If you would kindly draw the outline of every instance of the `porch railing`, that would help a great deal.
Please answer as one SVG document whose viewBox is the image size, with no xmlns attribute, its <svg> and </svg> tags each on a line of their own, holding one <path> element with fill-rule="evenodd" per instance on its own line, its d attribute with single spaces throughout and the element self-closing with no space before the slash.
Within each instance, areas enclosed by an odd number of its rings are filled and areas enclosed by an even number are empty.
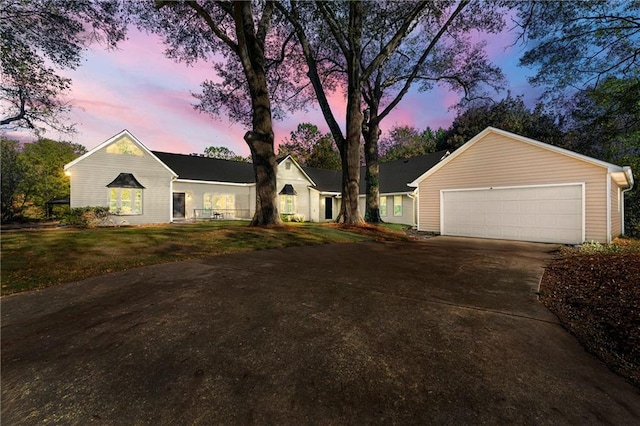
<svg viewBox="0 0 640 426">
<path fill-rule="evenodd" d="M 198 221 L 221 220 L 247 220 L 251 219 L 250 209 L 194 209 L 193 212 L 194 212 L 193 217 L 194 222 Z"/>
</svg>

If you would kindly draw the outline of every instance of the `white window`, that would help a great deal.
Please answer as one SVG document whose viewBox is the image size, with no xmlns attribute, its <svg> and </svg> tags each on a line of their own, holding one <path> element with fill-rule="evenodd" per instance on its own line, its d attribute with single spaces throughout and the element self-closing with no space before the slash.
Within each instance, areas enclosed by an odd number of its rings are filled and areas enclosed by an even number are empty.
<svg viewBox="0 0 640 426">
<path fill-rule="evenodd" d="M 396 216 L 402 216 L 403 214 L 402 196 L 400 195 L 395 195 L 393 199 L 394 199 L 393 204 L 394 202 L 393 209 L 393 215 Z"/>
<path fill-rule="evenodd" d="M 203 194 L 203 210 L 211 210 L 224 212 L 233 213 L 235 209 L 235 194 L 226 194 L 208 193 Z"/>
<path fill-rule="evenodd" d="M 142 189 L 128 188 L 111 188 L 109 191 L 110 195 L 109 204 L 109 209 L 112 214 L 123 215 L 142 215 Z"/>
<path fill-rule="evenodd" d="M 295 208 L 296 200 L 296 195 L 280 195 L 280 213 L 287 214 L 291 214 L 296 213 L 296 206 Z"/>
<path fill-rule="evenodd" d="M 110 154 L 126 155 L 139 156 L 144 156 L 143 151 L 130 140 L 127 138 L 123 138 L 113 143 L 106 148 L 106 152 Z"/>
<path fill-rule="evenodd" d="M 379 204 L 380 214 L 382 216 L 387 216 L 387 198 L 386 196 L 382 196 L 381 195 Z"/>
</svg>

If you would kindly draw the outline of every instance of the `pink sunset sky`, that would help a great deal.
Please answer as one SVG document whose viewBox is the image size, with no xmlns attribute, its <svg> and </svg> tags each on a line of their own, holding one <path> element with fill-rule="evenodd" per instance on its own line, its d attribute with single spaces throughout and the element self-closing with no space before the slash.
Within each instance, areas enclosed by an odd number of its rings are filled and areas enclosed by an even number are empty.
<svg viewBox="0 0 640 426">
<path fill-rule="evenodd" d="M 225 146 L 241 156 L 249 156 L 249 150 L 242 137 L 247 130 L 243 125 L 230 122 L 223 116 L 216 118 L 196 111 L 193 107 L 197 100 L 190 93 L 200 93 L 200 83 L 215 76 L 211 63 L 201 62 L 188 66 L 164 57 L 164 45 L 158 36 L 145 34 L 131 27 L 127 40 L 119 45 L 117 51 L 107 51 L 96 45 L 85 54 L 83 65 L 76 70 L 63 73 L 73 80 L 72 89 L 67 98 L 74 108 L 69 116 L 70 122 L 76 123 L 77 134 L 61 135 L 54 131 L 45 132 L 45 137 L 79 143 L 91 149 L 126 128 L 151 150 L 179 153 L 203 153 L 207 146 Z M 456 113 L 449 108 L 459 100 L 458 94 L 437 88 L 428 92 L 413 92 L 407 95 L 391 115 L 383 123 L 383 130 L 401 124 L 414 126 L 419 129 L 449 127 Z M 524 94 L 529 105 L 535 100 L 536 92 L 527 84 L 526 77 L 534 71 L 517 67 L 517 62 L 522 53 L 520 46 L 513 46 L 511 33 L 484 37 L 488 42 L 487 50 L 491 59 L 503 69 L 507 76 L 505 93 L 494 94 L 494 99 L 501 99 L 509 89 L 513 95 Z M 299 123 L 310 122 L 317 125 L 324 133 L 329 131 L 320 112 L 312 104 L 308 111 L 300 111 L 275 124 L 276 144 L 289 136 Z M 334 114 L 344 123 L 344 100 L 340 93 L 333 96 Z M 9 132 L 5 136 L 25 140 L 27 133 Z"/>
</svg>

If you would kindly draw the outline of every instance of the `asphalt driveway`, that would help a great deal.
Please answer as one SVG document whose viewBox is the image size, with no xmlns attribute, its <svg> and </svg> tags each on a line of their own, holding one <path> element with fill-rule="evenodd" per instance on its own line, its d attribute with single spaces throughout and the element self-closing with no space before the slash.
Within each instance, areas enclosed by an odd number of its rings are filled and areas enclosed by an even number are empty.
<svg viewBox="0 0 640 426">
<path fill-rule="evenodd" d="M 68 423 L 73 424 L 356 424 L 383 423 L 410 424 L 640 424 L 640 392 L 582 349 L 535 297 L 545 263 L 556 246 L 440 237 L 413 243 L 364 243 L 271 250 L 140 268 L 2 299 L 2 424 Z"/>
</svg>

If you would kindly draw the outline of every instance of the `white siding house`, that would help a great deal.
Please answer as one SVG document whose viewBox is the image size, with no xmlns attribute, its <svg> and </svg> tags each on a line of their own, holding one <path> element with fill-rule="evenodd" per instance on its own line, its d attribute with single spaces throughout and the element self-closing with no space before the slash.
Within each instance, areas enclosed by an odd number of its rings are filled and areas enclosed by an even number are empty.
<svg viewBox="0 0 640 426">
<path fill-rule="evenodd" d="M 71 207 L 108 206 L 116 222 L 130 224 L 165 223 L 176 221 L 211 219 L 251 219 L 255 211 L 255 177 L 251 163 L 222 160 L 196 155 L 188 155 L 151 151 L 128 131 L 126 129 L 64 167 L 70 176 L 71 184 Z M 336 220 L 340 211 L 341 195 L 341 172 L 300 166 L 290 155 L 278 161 L 277 184 L 280 212 L 283 216 L 317 222 Z M 410 188 L 407 184 L 444 158 L 447 153 L 442 152 L 423 156 L 380 164 L 380 185 L 383 222 L 416 225 L 416 188 Z M 361 172 L 360 209 L 364 213 L 365 201 L 364 167 Z"/>
</svg>

